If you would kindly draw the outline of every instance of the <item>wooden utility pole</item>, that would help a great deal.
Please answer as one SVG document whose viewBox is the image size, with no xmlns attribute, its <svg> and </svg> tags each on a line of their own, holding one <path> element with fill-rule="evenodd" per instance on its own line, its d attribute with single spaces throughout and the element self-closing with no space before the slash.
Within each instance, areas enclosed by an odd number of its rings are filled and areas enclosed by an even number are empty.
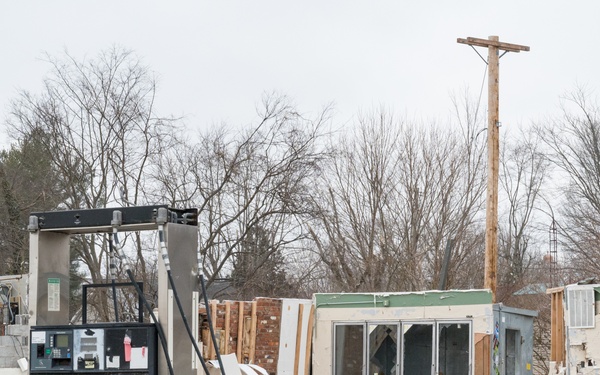
<svg viewBox="0 0 600 375">
<path fill-rule="evenodd" d="M 457 43 L 488 48 L 488 148 L 488 172 L 486 214 L 486 233 L 485 278 L 484 287 L 491 290 L 493 303 L 496 303 L 496 298 L 498 246 L 498 187 L 499 165 L 499 129 L 500 125 L 499 118 L 499 67 L 500 51 L 511 52 L 529 51 L 530 47 L 526 46 L 500 42 L 498 36 L 490 36 L 487 40 L 483 39 L 470 37 L 466 39 L 458 38 Z"/>
</svg>

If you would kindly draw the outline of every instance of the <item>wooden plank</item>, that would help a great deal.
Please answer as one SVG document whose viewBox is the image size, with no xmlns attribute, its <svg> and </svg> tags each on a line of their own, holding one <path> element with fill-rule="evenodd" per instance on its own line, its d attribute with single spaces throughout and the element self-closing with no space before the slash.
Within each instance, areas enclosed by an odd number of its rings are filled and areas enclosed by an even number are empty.
<svg viewBox="0 0 600 375">
<path fill-rule="evenodd" d="M 314 321 L 315 307 L 312 303 L 311 308 L 309 314 L 309 318 L 307 326 L 306 337 L 305 365 L 304 368 L 304 375 L 309 375 L 310 371 L 311 358 L 312 350 L 312 338 Z"/>
<path fill-rule="evenodd" d="M 564 287 L 553 287 L 555 288 L 550 288 L 546 289 L 546 294 L 550 294 L 558 292 L 562 292 L 564 289 Z"/>
<path fill-rule="evenodd" d="M 245 316 L 244 319 L 244 333 L 243 337 L 242 358 L 242 363 L 250 363 L 251 342 L 252 330 L 252 320 L 251 316 Z"/>
<path fill-rule="evenodd" d="M 203 335 L 203 339 L 204 337 L 203 343 L 205 344 L 206 350 L 202 353 L 205 360 L 206 358 L 207 360 L 211 358 L 211 351 L 213 350 L 213 346 L 212 337 L 210 333 L 210 328 L 208 325 L 204 326 L 204 324 L 202 329 Z M 206 319 L 208 319 L 208 315 L 210 312 L 210 302 L 209 300 L 209 305 L 205 306 L 204 310 L 206 315 Z"/>
<path fill-rule="evenodd" d="M 300 350 L 301 345 L 302 333 L 302 327 L 303 317 L 304 305 L 301 303 L 298 308 L 298 317 L 296 331 L 296 344 L 295 348 L 294 371 L 294 375 L 299 375 Z"/>
<path fill-rule="evenodd" d="M 501 42 L 497 40 L 492 40 L 490 36 L 490 39 L 485 39 L 469 37 L 467 40 L 472 43 L 485 43 L 487 40 L 488 46 L 493 46 L 499 49 L 504 50 L 515 52 L 524 51 L 530 51 L 530 47 L 528 46 L 515 44 L 511 43 Z"/>
<path fill-rule="evenodd" d="M 220 352 L 220 354 L 224 354 L 223 352 L 223 348 L 225 348 L 227 346 L 225 340 L 225 334 L 224 330 L 219 330 L 217 336 L 219 343 L 218 347 Z"/>
<path fill-rule="evenodd" d="M 564 307 L 563 305 L 564 291 L 557 291 L 551 295 L 551 343 L 550 360 L 554 361 L 558 364 L 565 364 L 565 342 L 566 340 L 564 326 L 565 325 L 564 318 Z"/>
<path fill-rule="evenodd" d="M 207 346 L 206 359 L 212 359 L 212 358 L 214 351 L 214 345 L 212 340 L 212 336 L 210 333 L 210 331 L 208 327 L 206 330 L 208 333 Z"/>
<path fill-rule="evenodd" d="M 243 339 L 243 332 L 244 303 L 245 302 L 241 301 L 238 304 L 238 330 L 237 341 L 236 345 L 238 362 L 243 363 L 242 353 Z"/>
<path fill-rule="evenodd" d="M 551 296 L 551 346 L 550 361 L 556 361 L 557 355 L 557 343 L 558 339 L 557 328 L 557 310 L 556 312 L 557 307 L 556 296 L 559 293 L 553 293 Z"/>
<path fill-rule="evenodd" d="M 251 312 L 251 319 L 252 319 L 251 323 L 250 346 L 249 363 L 254 364 L 255 362 L 256 339 L 257 329 L 257 301 L 252 301 Z"/>
<path fill-rule="evenodd" d="M 208 353 L 210 346 L 211 341 L 209 329 L 203 328 L 201 332 L 202 346 L 202 354 L 204 359 L 208 359 Z"/>
<path fill-rule="evenodd" d="M 556 340 L 555 353 L 555 357 L 556 363 L 564 365 L 566 364 L 566 337 L 564 328 L 565 326 L 564 308 L 563 304 L 564 298 L 564 291 L 562 291 L 554 294 L 555 298 L 556 309 L 556 317 L 555 326 L 556 334 L 554 339 Z M 553 340 L 552 345 L 555 344 Z"/>
<path fill-rule="evenodd" d="M 216 334 L 217 328 L 216 330 L 217 324 L 217 301 L 211 301 L 210 303 L 212 327 L 214 333 L 215 332 Z M 209 357 L 211 360 L 216 358 L 216 351 L 215 347 L 218 346 L 219 342 L 213 342 L 210 348 L 209 354 L 210 353 Z"/>
<path fill-rule="evenodd" d="M 226 301 L 225 304 L 225 311 L 224 332 L 224 344 L 221 348 L 221 353 L 224 354 L 229 354 L 230 331 L 230 315 L 231 305 L 230 301 Z"/>
<path fill-rule="evenodd" d="M 490 375 L 491 369 L 491 352 L 490 350 L 491 346 L 490 342 L 491 340 L 491 335 L 480 333 L 475 333 L 475 370 L 474 375 Z"/>
<path fill-rule="evenodd" d="M 461 38 L 457 38 L 457 43 L 470 45 L 482 47 L 495 47 L 502 50 L 519 53 L 521 51 L 530 51 L 530 47 L 528 46 L 521 45 L 503 42 L 495 40 L 468 37 L 467 39 Z"/>
<path fill-rule="evenodd" d="M 551 297 L 551 337 L 550 342 L 551 346 L 550 351 L 550 361 L 555 361 L 555 357 L 556 357 L 555 353 L 556 339 L 556 315 L 555 308 L 556 310 L 555 301 L 555 294 L 552 294 Z"/>
</svg>

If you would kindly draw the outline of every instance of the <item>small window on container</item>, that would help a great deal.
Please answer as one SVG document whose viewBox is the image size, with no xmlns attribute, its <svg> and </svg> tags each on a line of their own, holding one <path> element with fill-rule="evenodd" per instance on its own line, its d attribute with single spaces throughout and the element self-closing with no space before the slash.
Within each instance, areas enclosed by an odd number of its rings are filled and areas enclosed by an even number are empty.
<svg viewBox="0 0 600 375">
<path fill-rule="evenodd" d="M 572 328 L 593 328 L 595 325 L 594 320 L 595 310 L 594 289 L 590 286 L 579 286 L 568 288 L 567 297 L 567 302 L 569 318 L 569 326 Z"/>
</svg>

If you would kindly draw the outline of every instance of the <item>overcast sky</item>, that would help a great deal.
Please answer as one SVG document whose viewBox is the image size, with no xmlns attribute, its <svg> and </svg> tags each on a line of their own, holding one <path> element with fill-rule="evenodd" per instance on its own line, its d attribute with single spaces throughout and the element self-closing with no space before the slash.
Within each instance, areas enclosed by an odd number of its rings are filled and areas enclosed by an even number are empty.
<svg viewBox="0 0 600 375">
<path fill-rule="evenodd" d="M 161 115 L 184 116 L 188 127 L 202 130 L 222 121 L 237 126 L 250 124 L 254 119 L 256 106 L 264 92 L 275 91 L 289 95 L 303 112 L 314 113 L 330 102 L 335 104 L 335 121 L 341 124 L 351 121 L 358 111 L 366 111 L 382 105 L 413 118 L 446 120 L 451 116 L 451 94 L 469 88 L 473 97 L 478 97 L 485 68 L 484 63 L 469 46 L 455 43 L 457 38 L 499 36 L 501 41 L 531 46 L 531 52 L 509 53 L 500 60 L 500 118 L 505 128 L 524 126 L 557 110 L 560 96 L 580 85 L 593 91 L 600 87 L 600 0 L 558 1 L 554 0 L 516 1 L 425 1 L 348 1 L 221 0 L 217 1 L 148 1 L 126 0 L 78 1 L 43 0 L 39 1 L 3 1 L 0 7 L 0 119 L 4 121 L 9 100 L 21 89 L 39 92 L 43 78 L 50 66 L 42 60 L 44 52 L 57 56 L 65 50 L 76 57 L 91 57 L 115 44 L 133 50 L 159 76 L 158 105 Z M 485 57 L 488 50 L 478 49 Z"/>
</svg>

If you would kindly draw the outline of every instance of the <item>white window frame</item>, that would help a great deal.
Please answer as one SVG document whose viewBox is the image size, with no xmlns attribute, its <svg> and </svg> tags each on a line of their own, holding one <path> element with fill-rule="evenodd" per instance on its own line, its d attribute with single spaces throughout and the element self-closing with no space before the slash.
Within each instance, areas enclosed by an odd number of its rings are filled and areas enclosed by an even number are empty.
<svg viewBox="0 0 600 375">
<path fill-rule="evenodd" d="M 370 362 L 369 353 L 370 355 L 370 326 L 381 325 L 385 325 L 396 326 L 396 334 L 399 341 L 396 348 L 396 356 L 397 362 L 395 366 L 396 370 L 396 374 L 400 374 L 401 368 L 401 356 L 402 354 L 401 349 L 403 345 L 401 338 L 403 337 L 401 321 L 395 320 L 384 320 L 380 321 L 376 320 L 366 320 L 365 337 L 365 344 L 364 348 L 365 352 L 365 371 L 368 371 Z"/>
<path fill-rule="evenodd" d="M 593 286 L 589 285 L 578 285 L 576 286 L 571 286 L 567 288 L 567 307 L 569 327 L 572 328 L 595 328 L 595 291 Z"/>
<path fill-rule="evenodd" d="M 427 319 L 425 320 L 411 320 L 401 321 L 401 337 L 400 335 L 401 349 L 399 354 L 400 364 L 401 362 L 400 374 L 406 374 L 404 367 L 404 352 L 405 348 L 404 335 L 407 330 L 406 326 L 419 325 L 430 325 L 432 328 L 432 356 L 431 361 L 433 365 L 431 371 L 431 375 L 437 373 L 437 329 L 438 329 L 436 320 Z M 424 375 L 429 375 L 427 374 L 421 374 Z"/>
<path fill-rule="evenodd" d="M 439 373 L 439 340 L 440 324 L 463 324 L 468 325 L 469 333 L 468 332 L 469 344 L 468 343 L 469 350 L 469 374 L 473 374 L 474 370 L 473 367 L 475 351 L 474 344 L 473 329 L 473 325 L 472 320 L 440 320 L 442 319 L 434 321 L 436 322 L 435 341 L 436 341 L 435 360 L 436 374 Z"/>
<path fill-rule="evenodd" d="M 336 328 L 339 326 L 363 326 L 363 347 L 362 374 L 365 374 L 368 365 L 366 361 L 367 359 L 368 333 L 368 327 L 369 321 L 341 321 L 333 322 L 332 339 L 332 374 L 336 374 L 337 367 L 336 354 Z"/>
<path fill-rule="evenodd" d="M 432 347 L 432 374 L 437 374 L 439 365 L 439 354 L 438 347 L 440 324 L 464 324 L 469 326 L 469 374 L 472 375 L 474 371 L 474 360 L 475 352 L 473 336 L 474 325 L 472 319 L 418 319 L 412 320 L 374 320 L 352 321 L 336 321 L 332 322 L 332 374 L 335 374 L 336 368 L 336 347 L 335 334 L 337 326 L 349 326 L 347 325 L 363 326 L 363 358 L 362 375 L 366 374 L 369 364 L 368 352 L 370 343 L 369 340 L 369 325 L 396 325 L 398 330 L 398 335 L 397 356 L 398 362 L 396 365 L 397 373 L 404 375 L 412 375 L 404 373 L 404 331 L 406 325 L 412 325 L 416 324 L 431 325 L 433 330 Z"/>
</svg>

